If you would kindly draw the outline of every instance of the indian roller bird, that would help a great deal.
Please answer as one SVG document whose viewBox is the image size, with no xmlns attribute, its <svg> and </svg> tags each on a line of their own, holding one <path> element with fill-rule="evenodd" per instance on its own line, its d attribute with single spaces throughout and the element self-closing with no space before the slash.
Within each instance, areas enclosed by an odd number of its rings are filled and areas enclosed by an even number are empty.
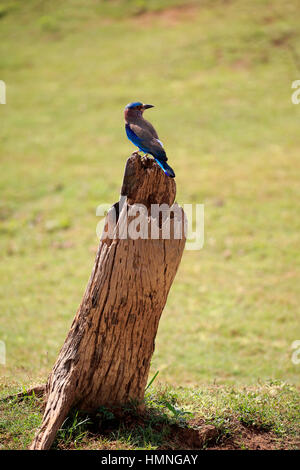
<svg viewBox="0 0 300 470">
<path fill-rule="evenodd" d="M 168 158 L 156 131 L 150 122 L 144 119 L 143 112 L 147 109 L 154 107 L 153 105 L 148 104 L 144 104 L 140 102 L 132 102 L 126 106 L 124 112 L 126 133 L 128 138 L 138 149 L 146 154 L 151 154 L 167 176 L 174 178 L 175 174 L 172 168 L 167 163 Z"/>
</svg>

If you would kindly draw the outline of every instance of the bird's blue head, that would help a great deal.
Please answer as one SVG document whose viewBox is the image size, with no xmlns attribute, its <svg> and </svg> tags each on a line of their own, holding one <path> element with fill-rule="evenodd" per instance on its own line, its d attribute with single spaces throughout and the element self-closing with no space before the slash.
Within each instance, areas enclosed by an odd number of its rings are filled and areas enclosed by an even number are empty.
<svg viewBox="0 0 300 470">
<path fill-rule="evenodd" d="M 132 102 L 128 104 L 127 105 L 125 108 L 126 109 L 133 109 L 138 107 L 142 107 L 143 105 L 143 103 L 138 101 L 134 102 Z"/>
<path fill-rule="evenodd" d="M 136 101 L 137 102 L 132 102 L 127 105 L 124 110 L 125 120 L 136 117 L 143 114 L 143 112 L 147 109 L 154 107 L 153 105 L 147 104 L 143 104 L 142 102 Z"/>
</svg>

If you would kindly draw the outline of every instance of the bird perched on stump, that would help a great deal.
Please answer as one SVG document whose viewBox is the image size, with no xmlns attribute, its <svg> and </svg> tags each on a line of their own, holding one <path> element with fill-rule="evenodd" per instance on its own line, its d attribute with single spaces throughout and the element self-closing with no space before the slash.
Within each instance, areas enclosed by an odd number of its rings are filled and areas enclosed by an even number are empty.
<svg viewBox="0 0 300 470">
<path fill-rule="evenodd" d="M 147 109 L 154 107 L 153 105 L 148 104 L 144 104 L 140 102 L 132 102 L 126 106 L 124 111 L 125 121 L 125 128 L 128 139 L 143 152 L 146 154 L 151 154 L 167 176 L 174 178 L 175 174 L 172 168 L 167 163 L 168 158 L 167 158 L 166 153 L 156 131 L 150 122 L 144 119 L 143 112 Z"/>
</svg>

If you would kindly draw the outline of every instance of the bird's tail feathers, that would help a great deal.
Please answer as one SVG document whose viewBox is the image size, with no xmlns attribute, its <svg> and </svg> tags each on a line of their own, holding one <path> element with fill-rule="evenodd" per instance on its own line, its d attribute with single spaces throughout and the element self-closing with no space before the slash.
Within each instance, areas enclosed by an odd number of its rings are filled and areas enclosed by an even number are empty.
<svg viewBox="0 0 300 470">
<path fill-rule="evenodd" d="M 175 174 L 173 170 L 167 163 L 167 162 L 159 160 L 156 157 L 155 159 L 158 164 L 163 170 L 166 175 L 172 178 L 176 177 L 175 176 Z"/>
</svg>

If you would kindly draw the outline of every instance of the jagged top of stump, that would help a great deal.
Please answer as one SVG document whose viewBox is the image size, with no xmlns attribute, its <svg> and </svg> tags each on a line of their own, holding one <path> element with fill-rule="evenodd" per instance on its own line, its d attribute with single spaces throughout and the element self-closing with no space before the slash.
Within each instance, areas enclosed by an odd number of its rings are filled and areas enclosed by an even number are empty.
<svg viewBox="0 0 300 470">
<path fill-rule="evenodd" d="M 170 207 L 174 203 L 176 195 L 176 184 L 173 178 L 168 177 L 162 170 L 152 157 L 141 157 L 133 153 L 128 159 L 126 164 L 121 192 L 121 196 L 127 196 L 127 200 L 128 204 L 138 203 L 143 204 L 149 208 L 153 204 L 160 204 L 167 203 Z"/>
</svg>

